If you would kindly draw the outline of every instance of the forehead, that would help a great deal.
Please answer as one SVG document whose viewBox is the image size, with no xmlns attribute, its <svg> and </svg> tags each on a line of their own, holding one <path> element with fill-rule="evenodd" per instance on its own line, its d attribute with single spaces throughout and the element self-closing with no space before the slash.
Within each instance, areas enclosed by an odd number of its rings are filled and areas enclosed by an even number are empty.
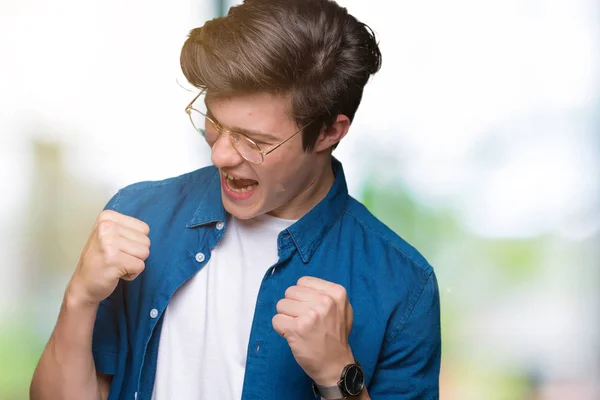
<svg viewBox="0 0 600 400">
<path fill-rule="evenodd" d="M 214 95 L 209 92 L 206 95 L 206 106 L 211 115 L 222 125 L 233 130 L 237 127 L 244 129 L 259 131 L 275 135 L 279 133 L 284 136 L 291 130 L 296 129 L 296 123 L 291 114 L 291 99 L 289 95 L 276 95 L 269 93 L 236 94 L 228 95 Z"/>
</svg>

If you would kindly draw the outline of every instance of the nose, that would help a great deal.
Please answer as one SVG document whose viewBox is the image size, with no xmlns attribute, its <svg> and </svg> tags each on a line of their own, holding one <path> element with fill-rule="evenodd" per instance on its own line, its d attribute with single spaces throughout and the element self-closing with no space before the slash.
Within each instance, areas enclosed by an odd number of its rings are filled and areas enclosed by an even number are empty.
<svg viewBox="0 0 600 400">
<path fill-rule="evenodd" d="M 212 147 L 212 152 L 211 159 L 214 165 L 218 168 L 227 168 L 236 166 L 244 162 L 244 159 L 236 149 L 231 141 L 228 133 L 224 132 L 219 137 Z"/>
</svg>

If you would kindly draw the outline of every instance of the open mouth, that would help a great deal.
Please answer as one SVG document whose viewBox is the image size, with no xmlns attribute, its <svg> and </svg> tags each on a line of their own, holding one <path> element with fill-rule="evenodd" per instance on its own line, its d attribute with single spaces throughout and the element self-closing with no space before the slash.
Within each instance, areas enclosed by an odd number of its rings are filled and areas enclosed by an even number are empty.
<svg viewBox="0 0 600 400">
<path fill-rule="evenodd" d="M 222 173 L 225 179 L 225 183 L 230 190 L 236 193 L 244 193 L 253 191 L 258 185 L 258 182 L 255 180 L 237 177 L 231 175 L 224 172 Z"/>
</svg>

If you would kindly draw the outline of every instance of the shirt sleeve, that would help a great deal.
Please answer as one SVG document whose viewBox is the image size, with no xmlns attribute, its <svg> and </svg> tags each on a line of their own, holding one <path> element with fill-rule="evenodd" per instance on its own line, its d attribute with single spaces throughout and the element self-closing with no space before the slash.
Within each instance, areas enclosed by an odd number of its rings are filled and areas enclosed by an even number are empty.
<svg viewBox="0 0 600 400">
<path fill-rule="evenodd" d="M 439 378 L 441 355 L 441 340 L 439 290 L 435 275 L 432 270 L 427 280 L 411 310 L 407 310 L 408 316 L 404 322 L 400 321 L 394 328 L 395 336 L 386 342 L 383 348 L 369 388 L 369 395 L 374 400 L 422 400 L 439 399 Z"/>
<path fill-rule="evenodd" d="M 92 351 L 96 369 L 98 372 L 109 375 L 114 375 L 116 371 L 118 360 L 119 333 L 118 330 L 118 316 L 115 303 L 117 299 L 116 293 L 112 293 L 114 294 L 100 303 L 96 317 L 93 334 L 92 347 Z M 115 292 L 121 288 L 119 284 Z"/>
<path fill-rule="evenodd" d="M 92 351 L 96 369 L 98 372 L 109 375 L 114 375 L 116 371 L 118 360 L 119 338 L 119 331 L 118 327 L 119 317 L 119 313 L 122 308 L 121 284 L 120 282 L 114 292 L 106 299 L 100 303 L 96 316 L 93 333 L 92 344 Z M 120 191 L 107 203 L 104 210 L 116 210 L 120 197 Z"/>
</svg>

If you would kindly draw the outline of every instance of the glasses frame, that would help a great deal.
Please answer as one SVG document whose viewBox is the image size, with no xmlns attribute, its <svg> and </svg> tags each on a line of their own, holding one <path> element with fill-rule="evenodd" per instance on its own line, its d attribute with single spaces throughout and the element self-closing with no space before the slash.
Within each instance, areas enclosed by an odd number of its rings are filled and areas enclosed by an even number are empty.
<svg viewBox="0 0 600 400">
<path fill-rule="evenodd" d="M 222 136 L 224 132 L 227 132 L 231 142 L 232 133 L 234 135 L 240 136 L 252 144 L 257 150 L 261 157 L 261 161 L 258 163 L 247 158 L 241 153 L 233 141 L 232 143 L 238 153 L 247 161 L 253 164 L 258 165 L 263 164 L 266 156 L 279 148 L 294 137 L 301 132 L 313 122 L 312 121 L 301 128 L 293 134 L 267 151 L 263 150 L 256 142 L 244 134 L 224 128 L 221 124 L 208 116 L 203 112 L 193 107 L 194 104 L 201 95 L 205 93 L 205 89 L 195 96 L 193 100 L 186 106 L 185 111 L 189 118 L 192 125 L 196 131 L 205 137 L 205 130 L 196 126 L 192 118 L 191 112 L 193 111 L 197 112 L 214 125 L 218 133 L 217 139 Z"/>
</svg>

